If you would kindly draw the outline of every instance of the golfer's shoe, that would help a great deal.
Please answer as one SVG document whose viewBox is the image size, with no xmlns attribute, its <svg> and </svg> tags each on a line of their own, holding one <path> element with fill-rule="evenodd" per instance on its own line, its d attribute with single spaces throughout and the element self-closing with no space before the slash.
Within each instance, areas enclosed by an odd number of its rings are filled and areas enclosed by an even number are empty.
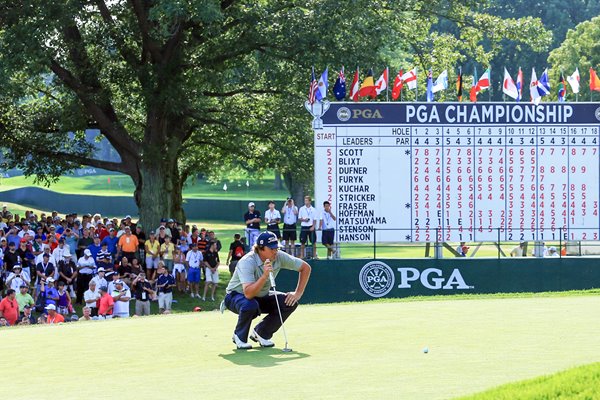
<svg viewBox="0 0 600 400">
<path fill-rule="evenodd" d="M 261 347 L 272 347 L 275 345 L 273 341 L 266 339 L 263 338 L 257 334 L 255 330 L 254 329 L 250 335 L 250 339 L 254 341 L 259 343 Z"/>
<path fill-rule="evenodd" d="M 223 314 L 226 308 L 224 301 L 223 299 L 222 302 L 220 304 L 219 309 L 221 314 Z"/>
<path fill-rule="evenodd" d="M 235 334 L 234 334 L 232 338 L 234 344 L 236 344 L 237 348 L 240 349 L 251 349 L 252 347 L 252 345 L 248 343 L 243 341 Z"/>
</svg>

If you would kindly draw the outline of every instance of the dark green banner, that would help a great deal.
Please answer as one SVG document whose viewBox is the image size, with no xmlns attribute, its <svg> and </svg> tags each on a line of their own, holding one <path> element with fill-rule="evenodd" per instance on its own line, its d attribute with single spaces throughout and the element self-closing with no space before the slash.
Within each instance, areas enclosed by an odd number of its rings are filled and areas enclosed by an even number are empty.
<svg viewBox="0 0 600 400">
<path fill-rule="evenodd" d="M 447 295 L 465 293 L 500 293 L 558 291 L 591 289 L 600 287 L 600 260 L 594 258 L 496 259 L 478 259 L 457 258 L 453 259 L 406 259 L 311 261 L 312 273 L 310 281 L 303 298 L 303 303 L 319 303 L 349 301 L 361 301 L 378 298 L 395 298 L 415 296 Z M 278 290 L 294 290 L 297 280 L 297 274 L 283 271 L 278 276 Z"/>
</svg>

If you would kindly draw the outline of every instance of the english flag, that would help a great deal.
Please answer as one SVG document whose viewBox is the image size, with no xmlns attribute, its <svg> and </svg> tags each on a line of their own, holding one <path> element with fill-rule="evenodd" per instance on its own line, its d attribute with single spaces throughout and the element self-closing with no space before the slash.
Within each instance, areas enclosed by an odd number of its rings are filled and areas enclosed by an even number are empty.
<svg viewBox="0 0 600 400">
<path fill-rule="evenodd" d="M 412 90 L 416 88 L 417 86 L 417 72 L 416 67 L 406 73 L 401 77 L 404 83 L 407 84 L 408 88 Z"/>
</svg>

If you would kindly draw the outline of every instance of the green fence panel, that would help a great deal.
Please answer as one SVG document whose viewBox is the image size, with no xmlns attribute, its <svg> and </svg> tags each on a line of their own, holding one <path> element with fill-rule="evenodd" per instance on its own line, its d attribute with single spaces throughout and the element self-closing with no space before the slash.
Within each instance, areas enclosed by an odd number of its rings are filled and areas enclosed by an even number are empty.
<svg viewBox="0 0 600 400">
<path fill-rule="evenodd" d="M 593 258 L 511 259 L 463 259 L 410 259 L 310 261 L 312 272 L 309 284 L 303 298 L 303 303 L 322 303 L 346 301 L 361 301 L 378 298 L 397 298 L 417 296 L 447 295 L 465 293 L 473 294 L 558 291 L 591 289 L 600 287 L 600 259 Z M 294 290 L 298 274 L 283 270 L 278 277 L 278 290 Z"/>
</svg>

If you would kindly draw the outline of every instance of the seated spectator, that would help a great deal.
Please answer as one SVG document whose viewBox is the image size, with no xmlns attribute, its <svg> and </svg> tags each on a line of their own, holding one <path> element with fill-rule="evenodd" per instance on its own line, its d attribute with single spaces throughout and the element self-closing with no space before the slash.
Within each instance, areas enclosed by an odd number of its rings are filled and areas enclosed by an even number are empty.
<svg viewBox="0 0 600 400">
<path fill-rule="evenodd" d="M 90 307 L 83 307 L 82 311 L 83 313 L 82 317 L 78 319 L 80 320 L 78 321 L 92 321 L 93 319 L 92 311 Z"/>
<path fill-rule="evenodd" d="M 32 306 L 28 305 L 26 305 L 23 310 L 22 314 L 20 316 L 20 320 L 19 325 L 26 325 L 37 324 L 37 320 L 32 314 Z"/>
<path fill-rule="evenodd" d="M 64 316 L 56 312 L 56 307 L 54 304 L 50 304 L 45 307 L 47 314 L 45 322 L 47 324 L 55 324 L 64 323 L 65 321 Z"/>
<path fill-rule="evenodd" d="M 16 299 L 16 292 L 12 289 L 7 289 L 7 295 L 0 302 L 0 317 L 6 319 L 11 326 L 16 325 L 18 320 L 19 314 L 19 307 L 18 303 Z"/>
<path fill-rule="evenodd" d="M 555 258 L 560 257 L 560 256 L 557 251 L 556 247 L 553 246 L 548 248 L 548 257 Z"/>
<path fill-rule="evenodd" d="M 0 317 L 0 327 L 6 327 L 10 326 L 10 325 L 6 318 L 4 317 Z"/>
</svg>

